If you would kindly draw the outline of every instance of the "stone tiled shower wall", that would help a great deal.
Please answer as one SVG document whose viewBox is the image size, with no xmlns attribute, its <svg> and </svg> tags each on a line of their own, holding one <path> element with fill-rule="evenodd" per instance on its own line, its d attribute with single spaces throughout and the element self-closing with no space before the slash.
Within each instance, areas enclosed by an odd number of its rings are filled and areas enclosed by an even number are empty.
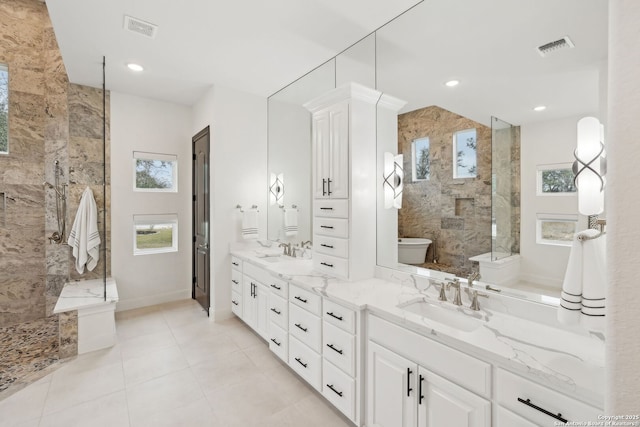
<svg viewBox="0 0 640 427">
<path fill-rule="evenodd" d="M 474 267 L 469 257 L 491 251 L 491 128 L 436 106 L 432 106 L 399 115 L 398 120 L 398 152 L 404 154 L 405 185 L 403 195 L 403 206 L 398 215 L 399 237 L 424 237 L 436 241 L 438 262 L 451 267 L 450 271 L 460 274 L 468 273 Z M 453 179 L 453 136 L 454 132 L 475 127 L 477 134 L 477 178 Z M 411 150 L 412 140 L 428 136 L 430 140 L 430 180 L 412 182 L 412 159 Z M 430 246 L 426 260 L 432 261 L 434 245 Z"/>
<path fill-rule="evenodd" d="M 101 278 L 105 261 L 108 275 L 110 263 L 101 245 L 101 261 L 93 272 L 79 276 L 75 270 L 68 245 L 49 244 L 47 237 L 57 229 L 54 192 L 43 188 L 43 181 L 55 182 L 54 163 L 57 159 L 63 171 L 61 182 L 69 182 L 67 218 L 67 233 L 71 228 L 82 192 L 87 185 L 92 188 L 100 210 L 100 231 L 104 216 L 102 205 L 104 190 L 109 211 L 109 185 L 102 189 L 102 91 L 84 86 L 70 85 L 45 4 L 37 0 L 3 0 L 0 5 L 0 62 L 8 65 L 10 78 L 9 119 L 9 155 L 0 155 L 0 191 L 7 194 L 6 225 L 0 228 L 0 369 L 0 393 L 11 385 L 17 386 L 35 377 L 58 359 L 77 355 L 77 312 L 52 316 L 53 308 L 65 282 L 71 278 Z M 107 217 L 107 237 L 111 233 Z M 107 123 L 107 142 L 110 135 Z"/>
</svg>

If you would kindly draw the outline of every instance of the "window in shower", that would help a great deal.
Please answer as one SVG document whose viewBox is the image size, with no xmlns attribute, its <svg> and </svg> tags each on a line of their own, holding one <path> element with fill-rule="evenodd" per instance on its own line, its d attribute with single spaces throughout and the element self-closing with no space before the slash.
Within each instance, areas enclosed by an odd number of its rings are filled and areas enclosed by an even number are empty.
<svg viewBox="0 0 640 427">
<path fill-rule="evenodd" d="M 134 233 L 133 244 L 134 255 L 141 255 L 171 252 L 176 252 L 178 249 L 177 237 L 178 239 L 178 223 L 176 214 L 167 214 L 163 215 L 134 215 L 133 220 L 134 226 L 133 235 Z"/>
<path fill-rule="evenodd" d="M 134 172 L 134 190 L 148 192 L 177 192 L 177 156 L 157 153 L 137 152 L 133 152 Z"/>
<path fill-rule="evenodd" d="M 429 137 L 425 137 L 413 140 L 412 145 L 412 181 L 421 181 L 428 180 L 430 176 L 430 155 L 429 151 L 430 145 Z"/>
<path fill-rule="evenodd" d="M 578 220 L 578 216 L 569 214 L 537 214 L 536 239 L 536 243 L 548 245 L 567 246 L 571 246 L 576 232 Z"/>
<path fill-rule="evenodd" d="M 554 195 L 563 195 L 567 196 L 576 194 L 576 188 L 574 184 L 574 175 L 570 163 L 559 164 L 539 165 L 537 167 L 537 195 L 551 196 Z"/>
<path fill-rule="evenodd" d="M 9 148 L 8 146 L 9 142 L 8 134 L 9 136 L 9 116 L 8 112 L 9 106 L 9 86 L 8 69 L 6 65 L 0 64 L 0 154 L 8 154 Z"/>
<path fill-rule="evenodd" d="M 477 140 L 476 129 L 469 129 L 455 132 L 453 136 L 453 156 L 454 160 L 453 171 L 453 178 L 475 178 L 477 175 Z"/>
</svg>

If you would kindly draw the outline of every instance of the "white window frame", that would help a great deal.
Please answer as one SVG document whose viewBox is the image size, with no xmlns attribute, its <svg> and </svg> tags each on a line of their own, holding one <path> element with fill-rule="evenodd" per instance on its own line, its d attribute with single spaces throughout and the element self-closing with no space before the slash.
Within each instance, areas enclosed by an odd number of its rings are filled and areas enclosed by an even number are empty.
<svg viewBox="0 0 640 427">
<path fill-rule="evenodd" d="M 430 151 L 430 137 L 420 137 L 422 138 L 417 138 L 412 141 L 412 147 L 411 145 L 412 153 L 411 159 L 412 163 L 412 182 L 416 182 L 427 181 L 430 179 L 430 175 L 426 178 L 417 178 L 416 173 L 416 165 L 418 160 L 417 156 L 416 147 L 416 143 L 425 140 L 427 141 L 428 149 Z M 431 161 L 431 156 L 429 156 L 429 164 Z"/>
<path fill-rule="evenodd" d="M 558 163 L 556 164 L 549 164 L 537 165 L 536 170 L 536 194 L 539 196 L 550 196 L 554 197 L 561 196 L 571 196 L 575 197 L 577 194 L 577 190 L 573 192 L 543 192 L 542 185 L 543 187 L 543 172 L 551 170 L 555 170 L 572 169 L 572 163 Z"/>
<path fill-rule="evenodd" d="M 559 246 L 566 246 L 570 247 L 574 240 L 568 241 L 545 239 L 542 235 L 542 224 L 545 222 L 565 222 L 574 224 L 574 237 L 578 230 L 578 226 L 579 216 L 576 214 L 544 214 L 538 213 L 536 220 L 536 244 Z"/>
<path fill-rule="evenodd" d="M 133 190 L 137 192 L 178 192 L 178 159 L 177 155 L 157 153 L 134 151 L 133 154 Z M 167 188 L 137 188 L 137 160 L 141 160 L 164 161 L 172 163 L 172 186 Z"/>
<path fill-rule="evenodd" d="M 145 255 L 165 253 L 174 252 L 178 251 L 178 214 L 134 214 L 132 231 L 133 235 L 133 255 Z M 137 230 L 139 226 L 149 226 L 151 225 L 172 225 L 172 245 L 169 247 L 160 248 L 140 249 L 137 246 Z"/>
<path fill-rule="evenodd" d="M 453 179 L 473 179 L 477 178 L 478 174 L 478 158 L 477 153 L 478 137 L 478 133 L 476 128 L 470 128 L 457 131 L 453 132 L 452 142 L 453 164 Z M 475 175 L 471 176 L 458 176 L 457 154 L 459 150 L 457 148 L 457 135 L 461 133 L 469 132 L 472 131 L 475 133 L 476 144 L 475 157 L 476 170 Z"/>
<path fill-rule="evenodd" d="M 9 100 L 10 96 L 9 91 L 9 80 L 8 76 L 9 72 L 9 69 L 7 64 L 1 64 L 0 62 L 0 71 L 5 71 L 7 74 L 7 147 L 6 151 L 0 151 L 0 156 L 5 155 L 9 155 L 9 149 L 10 137 L 9 130 L 10 132 L 9 125 L 9 107 L 10 109 Z"/>
</svg>

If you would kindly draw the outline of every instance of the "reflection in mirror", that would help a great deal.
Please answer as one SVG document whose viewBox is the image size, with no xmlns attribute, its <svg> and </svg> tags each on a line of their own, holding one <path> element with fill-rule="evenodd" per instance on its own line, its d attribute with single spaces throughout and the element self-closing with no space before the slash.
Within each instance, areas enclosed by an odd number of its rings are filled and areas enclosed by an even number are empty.
<svg viewBox="0 0 640 427">
<path fill-rule="evenodd" d="M 267 184 L 272 195 L 272 186 L 284 201 L 285 205 L 274 195 L 268 209 L 268 240 L 297 243 L 311 240 L 311 131 L 311 115 L 302 105 L 309 100 L 335 87 L 335 61 L 333 60 L 324 64 L 270 97 L 268 101 L 268 173 L 275 178 Z M 296 215 L 289 212 L 287 220 L 291 220 L 292 215 L 297 216 L 297 231 L 285 228 L 285 209 L 292 209 L 295 204 L 297 211 Z M 278 177 L 283 178 L 278 191 Z"/>
<path fill-rule="evenodd" d="M 507 285 L 537 292 L 559 293 L 569 253 L 567 246 L 537 244 L 537 215 L 544 213 L 552 219 L 574 214 L 578 230 L 586 227 L 586 220 L 578 215 L 576 197 L 570 191 L 538 195 L 536 175 L 541 165 L 572 162 L 577 120 L 590 114 L 604 120 L 606 110 L 607 0 L 548 0 L 516 2 L 505 0 L 433 0 L 422 3 L 376 32 L 377 90 L 408 101 L 399 118 L 398 152 L 404 153 L 405 177 L 404 207 L 397 214 L 398 222 L 394 224 L 390 213 L 378 211 L 378 246 L 387 246 L 387 251 L 378 250 L 378 265 L 412 271 L 387 254 L 391 236 L 432 239 L 422 267 L 449 271 L 459 275 L 478 268 L 478 263 L 468 259 L 478 254 L 489 263 L 501 257 L 518 259 L 518 272 Z M 468 153 L 453 145 L 454 133 L 476 128 L 477 163 L 464 163 Z M 569 35 L 574 47 L 540 54 L 537 47 Z M 568 238 L 563 235 L 573 224 L 544 225 L 551 240 Z M 429 154 L 421 159 L 414 146 L 423 138 L 429 138 Z M 462 136 L 457 145 L 464 149 L 470 137 Z M 420 181 L 425 167 L 430 171 L 428 180 Z M 457 87 L 445 85 L 449 80 L 459 80 Z M 430 134 L 446 126 L 439 137 Z M 461 163 L 466 170 L 451 169 Z M 554 179 L 562 180 L 564 171 Z M 578 10 L 581 19 L 574 19 Z"/>
</svg>

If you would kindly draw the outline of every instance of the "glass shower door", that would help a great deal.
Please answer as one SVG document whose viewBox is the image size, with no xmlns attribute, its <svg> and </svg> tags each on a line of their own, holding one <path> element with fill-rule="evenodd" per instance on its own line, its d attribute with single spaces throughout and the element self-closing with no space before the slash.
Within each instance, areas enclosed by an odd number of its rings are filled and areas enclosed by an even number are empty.
<svg viewBox="0 0 640 427">
<path fill-rule="evenodd" d="M 518 223 L 514 220 L 514 191 L 519 184 L 513 177 L 519 175 L 513 171 L 520 166 L 513 161 L 513 155 L 516 127 L 498 118 L 492 116 L 491 120 L 492 140 L 492 241 L 492 249 L 491 260 L 495 261 L 509 256 L 513 253 L 514 235 Z"/>
</svg>

